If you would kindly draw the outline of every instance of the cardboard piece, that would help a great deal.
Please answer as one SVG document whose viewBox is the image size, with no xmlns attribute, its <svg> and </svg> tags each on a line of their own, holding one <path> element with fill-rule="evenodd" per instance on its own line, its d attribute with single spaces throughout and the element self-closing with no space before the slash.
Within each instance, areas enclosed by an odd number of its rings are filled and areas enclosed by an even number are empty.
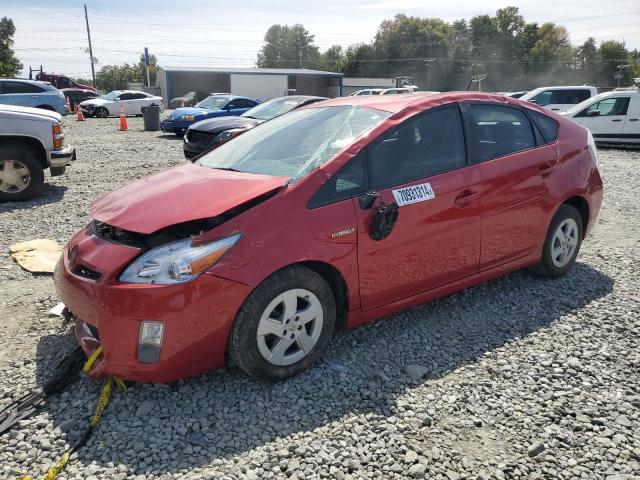
<svg viewBox="0 0 640 480">
<path fill-rule="evenodd" d="M 36 239 L 15 244 L 10 246 L 10 255 L 23 269 L 35 273 L 53 273 L 56 263 L 62 252 L 63 248 L 55 240 L 47 239 Z"/>
</svg>

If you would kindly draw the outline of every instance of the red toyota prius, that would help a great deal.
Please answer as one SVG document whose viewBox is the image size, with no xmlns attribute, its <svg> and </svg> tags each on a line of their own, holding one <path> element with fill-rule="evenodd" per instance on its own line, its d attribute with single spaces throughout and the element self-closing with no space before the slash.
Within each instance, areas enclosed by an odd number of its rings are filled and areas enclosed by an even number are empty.
<svg viewBox="0 0 640 480">
<path fill-rule="evenodd" d="M 582 242 L 596 220 L 603 194 L 593 139 L 585 128 L 536 105 L 501 96 L 476 93 L 445 93 L 342 98 L 314 104 L 271 120 L 191 163 L 149 176 L 100 197 L 92 206 L 92 221 L 69 241 L 55 272 L 58 295 L 76 318 L 75 337 L 88 355 L 101 346 L 103 351 L 92 373 L 140 381 L 167 382 L 222 366 L 228 356 L 247 373 L 259 379 L 280 380 L 305 370 L 323 353 L 337 328 L 350 328 L 524 267 L 553 278 L 570 271 Z"/>
</svg>

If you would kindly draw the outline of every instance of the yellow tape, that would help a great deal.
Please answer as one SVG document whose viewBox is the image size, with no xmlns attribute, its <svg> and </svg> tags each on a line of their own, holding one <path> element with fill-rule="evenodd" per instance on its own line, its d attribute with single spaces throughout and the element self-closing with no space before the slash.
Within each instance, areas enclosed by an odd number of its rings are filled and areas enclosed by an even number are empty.
<svg viewBox="0 0 640 480">
<path fill-rule="evenodd" d="M 84 373 L 88 373 L 91 369 L 93 365 L 98 357 L 102 352 L 102 346 L 100 345 L 90 356 L 85 363 L 82 369 Z"/>
<path fill-rule="evenodd" d="M 91 428 L 95 428 L 99 422 L 104 412 L 108 405 L 111 396 L 112 388 L 112 383 L 116 384 L 120 390 L 126 390 L 126 385 L 120 378 L 108 378 L 101 390 L 94 413 L 89 421 Z M 48 470 L 46 475 L 43 480 L 54 480 L 57 476 L 66 466 L 72 452 L 68 449 L 56 464 Z M 101 346 L 90 357 L 85 365 L 86 371 L 90 370 L 92 364 L 101 352 Z M 31 476 L 25 475 L 15 480 L 33 480 Z"/>
</svg>

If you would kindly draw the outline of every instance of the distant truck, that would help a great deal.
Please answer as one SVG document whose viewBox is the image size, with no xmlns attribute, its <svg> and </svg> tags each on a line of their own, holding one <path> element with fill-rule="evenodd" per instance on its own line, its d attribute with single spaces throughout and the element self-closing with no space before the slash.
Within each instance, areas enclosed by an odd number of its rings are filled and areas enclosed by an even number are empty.
<svg viewBox="0 0 640 480">
<path fill-rule="evenodd" d="M 44 170 L 49 169 L 51 176 L 63 175 L 68 163 L 76 158 L 75 149 L 65 143 L 65 137 L 62 124 L 62 117 L 56 112 L 40 109 L 10 105 L 0 105 L 0 202 L 26 200 L 34 196 L 42 189 L 44 182 Z"/>
<path fill-rule="evenodd" d="M 50 83 L 54 86 L 59 89 L 74 88 L 88 90 L 95 92 L 97 91 L 94 87 L 87 85 L 78 83 L 74 81 L 67 76 L 62 74 L 53 73 L 39 72 L 35 77 L 36 80 L 45 81 Z M 30 79 L 31 77 L 31 71 L 30 73 Z"/>
</svg>

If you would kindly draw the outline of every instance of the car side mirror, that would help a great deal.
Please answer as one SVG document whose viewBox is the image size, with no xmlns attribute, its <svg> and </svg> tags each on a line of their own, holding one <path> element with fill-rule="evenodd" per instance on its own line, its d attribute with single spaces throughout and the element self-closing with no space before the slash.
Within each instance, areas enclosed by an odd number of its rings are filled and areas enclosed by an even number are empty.
<svg viewBox="0 0 640 480">
<path fill-rule="evenodd" d="M 587 116 L 591 117 L 600 116 L 600 111 L 598 110 L 594 110 L 587 113 Z"/>
<path fill-rule="evenodd" d="M 527 101 L 531 103 L 537 104 L 537 101 L 535 99 L 531 99 Z"/>
<path fill-rule="evenodd" d="M 122 99 L 119 97 L 117 97 L 113 100 L 115 101 L 119 101 Z"/>
</svg>

